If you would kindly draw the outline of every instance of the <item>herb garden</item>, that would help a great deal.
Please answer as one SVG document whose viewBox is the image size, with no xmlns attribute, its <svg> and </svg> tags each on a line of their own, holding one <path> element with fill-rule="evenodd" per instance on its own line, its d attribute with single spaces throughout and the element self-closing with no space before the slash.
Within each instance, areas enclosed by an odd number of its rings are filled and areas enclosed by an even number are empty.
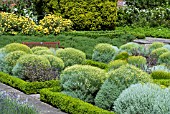
<svg viewBox="0 0 170 114">
<path fill-rule="evenodd" d="M 169 0 L 126 0 L 124 6 L 117 6 L 117 0 L 45 0 L 28 0 L 24 1 L 20 0 L 6 0 L 0 2 L 0 82 L 10 86 L 23 92 L 28 95 L 33 94 L 40 94 L 40 100 L 49 104 L 59 109 L 64 112 L 71 114 L 170 114 L 170 44 L 159 42 L 153 42 L 147 46 L 133 42 L 136 39 L 144 40 L 146 37 L 170 39 L 170 4 Z M 11 113 L 16 114 L 35 114 L 39 113 L 34 106 L 29 106 L 27 102 L 15 101 L 11 95 L 5 92 L 0 92 L 0 113 L 7 114 Z M 22 42 L 59 42 L 65 48 L 50 48 L 43 46 L 39 46 L 29 47 Z M 18 110 L 14 111 L 16 107 Z"/>
</svg>

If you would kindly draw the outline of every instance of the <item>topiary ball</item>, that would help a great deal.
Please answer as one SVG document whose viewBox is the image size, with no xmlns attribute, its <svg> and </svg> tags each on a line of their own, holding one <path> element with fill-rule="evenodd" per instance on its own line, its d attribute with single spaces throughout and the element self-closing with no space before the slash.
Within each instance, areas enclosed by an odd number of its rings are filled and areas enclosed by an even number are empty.
<svg viewBox="0 0 170 114">
<path fill-rule="evenodd" d="M 123 90 L 127 88 L 132 84 L 138 83 L 141 82 L 148 82 L 152 81 L 151 76 L 145 72 L 144 72 L 140 69 L 137 68 L 137 67 L 130 65 L 126 64 L 128 65 L 124 65 L 115 70 L 113 70 L 110 72 L 109 73 L 109 78 L 106 80 L 97 94 L 95 100 L 95 105 L 104 109 L 111 110 L 112 110 L 113 104 L 114 102 L 118 97 Z"/>
<path fill-rule="evenodd" d="M 147 61 L 145 57 L 141 56 L 130 56 L 127 61 L 128 61 L 128 63 L 133 65 L 139 68 L 143 68 L 147 63 Z"/>
<path fill-rule="evenodd" d="M 127 61 L 125 60 L 115 60 L 110 62 L 109 61 L 108 68 L 109 71 L 114 70 L 118 68 L 123 65 L 126 65 L 127 63 Z"/>
<path fill-rule="evenodd" d="M 35 51 L 34 54 L 39 55 L 54 55 L 54 53 L 49 50 L 38 50 L 40 51 Z"/>
<path fill-rule="evenodd" d="M 36 46 L 32 48 L 31 49 L 33 53 L 37 51 L 44 50 L 50 50 L 46 47 L 40 46 Z"/>
<path fill-rule="evenodd" d="M 105 43 L 99 43 L 101 44 L 97 44 L 94 49 L 93 52 L 92 56 L 92 60 L 106 63 L 110 62 L 113 58 L 113 57 L 116 53 L 116 49 L 115 48 L 114 49 L 112 45 Z"/>
<path fill-rule="evenodd" d="M 159 86 L 155 84 L 151 84 L 147 83 L 148 84 L 136 84 L 132 85 L 128 88 L 123 91 L 114 103 L 114 111 L 118 114 L 169 114 L 170 110 L 170 90 L 168 89 L 163 89 Z"/>
<path fill-rule="evenodd" d="M 165 65 L 170 66 L 170 52 L 166 52 L 166 53 L 161 54 L 158 59 L 158 63 L 161 64 L 167 64 Z"/>
<path fill-rule="evenodd" d="M 162 48 L 158 48 L 156 49 L 151 52 L 151 56 L 158 58 L 160 55 L 164 53 L 170 51 L 168 49 L 161 47 Z"/>
<path fill-rule="evenodd" d="M 31 54 L 32 53 L 31 49 L 27 46 L 23 44 L 17 43 L 12 43 L 7 45 L 3 48 L 5 48 L 5 52 L 8 53 L 15 51 L 23 51 L 28 54 Z"/>
<path fill-rule="evenodd" d="M 16 51 L 8 53 L 5 57 L 5 59 L 4 63 L 5 61 L 4 72 L 11 74 L 12 74 L 12 70 L 14 66 L 15 66 L 17 61 L 21 56 L 26 55 L 26 53 L 22 51 Z"/>
<path fill-rule="evenodd" d="M 99 68 L 87 65 L 73 65 L 75 66 L 68 67 L 62 72 L 61 77 L 61 84 L 63 88 L 63 93 L 64 93 L 73 97 L 74 97 L 78 98 L 87 102 L 93 103 L 94 102 L 94 98 L 97 92 L 100 88 L 104 81 L 107 77 L 106 72 L 103 70 Z"/>
<path fill-rule="evenodd" d="M 51 70 L 48 68 L 51 68 L 50 62 L 44 57 L 39 56 L 35 55 L 27 55 L 23 56 L 18 59 L 16 64 L 12 70 L 13 75 L 14 75 L 24 80 L 31 81 L 44 81 L 48 80 L 53 79 L 48 71 Z"/>
<path fill-rule="evenodd" d="M 153 42 L 149 47 L 150 52 L 151 52 L 156 49 L 159 48 L 163 47 L 164 45 L 164 43 L 160 42 Z"/>
<path fill-rule="evenodd" d="M 114 57 L 114 60 L 120 60 L 118 59 L 125 60 L 129 57 L 129 56 L 128 52 L 124 51 L 119 53 Z"/>
<path fill-rule="evenodd" d="M 86 57 L 85 53 L 79 50 L 72 48 L 66 48 L 64 49 L 60 49 L 56 51 L 56 56 L 62 59 L 64 63 L 65 67 L 74 65 L 75 64 L 81 64 L 85 63 Z"/>
</svg>

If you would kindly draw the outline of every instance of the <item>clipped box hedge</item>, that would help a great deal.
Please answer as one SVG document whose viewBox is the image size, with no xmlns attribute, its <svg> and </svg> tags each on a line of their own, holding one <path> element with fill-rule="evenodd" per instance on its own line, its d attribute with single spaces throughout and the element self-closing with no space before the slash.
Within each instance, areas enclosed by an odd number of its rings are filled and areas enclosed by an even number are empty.
<svg viewBox="0 0 170 114">
<path fill-rule="evenodd" d="M 13 76 L 11 76 L 8 74 L 1 72 L 0 73 L 0 82 L 1 82 L 15 88 L 20 90 L 27 94 L 32 94 L 39 93 L 39 91 L 43 88 L 50 88 L 56 86 L 60 86 L 60 82 L 57 80 L 53 80 L 42 82 L 27 82 L 23 80 Z"/>
<path fill-rule="evenodd" d="M 114 112 L 109 112 L 111 111 L 104 110 L 96 106 L 93 106 L 93 105 L 83 101 L 77 98 L 74 98 L 59 92 L 53 92 L 52 90 L 45 88 L 47 89 L 42 89 L 40 92 L 40 97 L 41 101 L 43 101 L 51 104 L 56 107 L 61 109 L 61 110 L 66 112 L 70 114 L 114 114 Z"/>
</svg>

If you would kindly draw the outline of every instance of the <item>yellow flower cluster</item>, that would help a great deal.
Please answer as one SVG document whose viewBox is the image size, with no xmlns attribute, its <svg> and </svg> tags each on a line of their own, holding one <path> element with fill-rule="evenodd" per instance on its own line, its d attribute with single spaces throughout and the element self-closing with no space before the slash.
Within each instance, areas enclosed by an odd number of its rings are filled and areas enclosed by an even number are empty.
<svg viewBox="0 0 170 114">
<path fill-rule="evenodd" d="M 45 35 L 51 34 L 55 34 L 55 35 L 63 31 L 66 31 L 71 30 L 72 24 L 72 22 L 71 21 L 67 19 L 63 19 L 63 18 L 59 16 L 53 15 L 50 14 L 45 16 L 41 21 L 40 19 L 39 25 L 38 25 L 29 18 L 23 16 L 19 16 L 15 14 L 12 13 L 0 12 L 0 33 L 3 32 L 12 34 L 16 34 L 20 33 L 28 35 L 35 34 L 47 34 Z"/>
</svg>

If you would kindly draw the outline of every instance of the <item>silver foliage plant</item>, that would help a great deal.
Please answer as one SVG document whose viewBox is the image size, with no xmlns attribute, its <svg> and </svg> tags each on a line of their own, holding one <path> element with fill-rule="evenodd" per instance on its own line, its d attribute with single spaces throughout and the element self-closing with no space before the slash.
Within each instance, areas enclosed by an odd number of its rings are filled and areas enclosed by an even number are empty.
<svg viewBox="0 0 170 114">
<path fill-rule="evenodd" d="M 155 84 L 149 84 L 151 83 L 144 84 L 140 84 L 134 84 L 132 85 L 128 88 L 123 91 L 114 103 L 114 107 L 113 108 L 116 113 L 121 114 L 169 114 L 170 112 L 170 91 L 168 88 L 164 89 L 163 89 L 159 86 Z"/>
</svg>

